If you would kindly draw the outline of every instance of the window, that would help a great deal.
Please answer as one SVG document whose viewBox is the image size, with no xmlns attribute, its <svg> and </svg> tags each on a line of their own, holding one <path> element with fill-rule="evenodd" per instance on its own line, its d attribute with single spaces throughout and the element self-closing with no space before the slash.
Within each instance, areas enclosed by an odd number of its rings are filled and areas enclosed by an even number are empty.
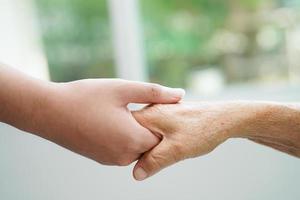
<svg viewBox="0 0 300 200">
<path fill-rule="evenodd" d="M 211 95 L 218 94 L 228 88 L 252 85 L 266 86 L 298 84 L 300 79 L 300 19 L 300 2 L 295 0 L 238 0 L 234 1 L 210 0 L 150 0 L 129 0 L 125 1 L 113 0 L 106 1 L 102 0 L 38 0 L 37 4 L 44 45 L 50 68 L 50 73 L 53 80 L 58 81 L 67 81 L 84 78 L 114 77 L 155 82 L 174 87 L 183 87 L 192 93 L 198 95 Z"/>
<path fill-rule="evenodd" d="M 299 83 L 300 77 L 300 61 L 299 57 L 300 51 L 300 2 L 296 0 L 239 0 L 235 1 L 211 0 L 150 0 L 140 0 L 141 4 L 147 63 L 150 79 L 152 81 L 176 87 L 186 87 L 190 91 L 197 94 L 208 95 L 215 94 L 228 87 L 239 85 L 282 85 Z"/>
<path fill-rule="evenodd" d="M 44 47 L 45 52 L 48 60 L 51 78 L 53 81 L 68 81 L 86 78 L 115 77 L 111 36 L 112 35 L 110 27 L 108 10 L 106 1 L 102 0 L 97 1 L 91 0 L 36 0 L 38 11 L 40 24 Z"/>
</svg>

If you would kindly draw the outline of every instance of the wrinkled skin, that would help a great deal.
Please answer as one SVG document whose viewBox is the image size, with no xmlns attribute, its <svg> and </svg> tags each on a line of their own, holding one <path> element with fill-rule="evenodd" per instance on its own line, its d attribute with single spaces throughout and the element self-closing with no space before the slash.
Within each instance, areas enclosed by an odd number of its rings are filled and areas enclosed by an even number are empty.
<svg viewBox="0 0 300 200">
<path fill-rule="evenodd" d="M 179 161 L 207 154 L 229 138 L 234 138 L 238 137 L 251 139 L 257 142 L 294 155 L 299 157 L 300 147 L 300 112 L 298 108 L 294 108 L 283 105 L 270 103 L 248 102 L 229 102 L 207 103 L 203 102 L 195 103 L 188 103 L 184 103 L 169 105 L 154 105 L 133 113 L 139 123 L 161 138 L 161 143 L 148 152 L 139 160 L 134 169 L 134 177 L 138 180 L 142 180 L 156 173 L 162 169 Z M 291 153 L 291 149 L 296 150 Z"/>
</svg>

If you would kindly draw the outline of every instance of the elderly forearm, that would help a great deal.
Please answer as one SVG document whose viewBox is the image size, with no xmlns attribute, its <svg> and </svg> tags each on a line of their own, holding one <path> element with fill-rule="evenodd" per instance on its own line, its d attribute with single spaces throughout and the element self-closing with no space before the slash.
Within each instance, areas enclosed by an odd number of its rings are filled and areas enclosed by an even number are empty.
<svg viewBox="0 0 300 200">
<path fill-rule="evenodd" d="M 299 104 L 292 104 L 260 102 L 250 103 L 246 105 L 244 111 L 241 113 L 246 113 L 250 114 L 249 119 L 246 123 L 242 124 L 242 131 L 238 136 L 250 139 L 258 143 L 266 145 L 276 149 L 290 154 L 296 156 L 300 157 L 300 108 Z"/>
</svg>

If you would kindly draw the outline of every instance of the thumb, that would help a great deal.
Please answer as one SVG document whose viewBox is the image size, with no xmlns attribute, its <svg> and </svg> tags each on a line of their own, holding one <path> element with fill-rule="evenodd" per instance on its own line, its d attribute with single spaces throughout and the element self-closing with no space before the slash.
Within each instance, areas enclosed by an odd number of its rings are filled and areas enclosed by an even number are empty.
<svg viewBox="0 0 300 200">
<path fill-rule="evenodd" d="M 127 104 L 130 103 L 162 103 L 160 104 L 167 103 L 176 103 L 182 99 L 185 93 L 186 92 L 182 89 L 178 88 L 170 88 L 162 86 L 157 84 L 140 82 L 130 81 L 129 81 L 122 92 L 123 99 L 123 103 Z"/>
<path fill-rule="evenodd" d="M 175 149 L 165 140 L 164 139 L 161 143 L 148 152 L 145 153 L 139 160 L 135 166 L 133 171 L 133 175 L 136 180 L 140 181 L 145 179 L 153 175 L 158 172 L 164 168 L 173 164 L 180 160 L 178 154 L 172 150 Z"/>
</svg>

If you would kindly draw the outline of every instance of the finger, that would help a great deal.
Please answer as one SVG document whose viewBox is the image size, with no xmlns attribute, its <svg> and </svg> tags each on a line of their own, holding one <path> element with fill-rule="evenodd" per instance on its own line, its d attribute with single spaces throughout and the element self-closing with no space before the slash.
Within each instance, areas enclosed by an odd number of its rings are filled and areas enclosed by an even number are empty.
<svg viewBox="0 0 300 200">
<path fill-rule="evenodd" d="M 157 84 L 129 81 L 128 84 L 124 84 L 125 88 L 122 88 L 122 91 L 123 103 L 127 104 L 130 103 L 176 103 L 182 99 L 185 93 L 186 92 L 182 89 L 178 88 L 171 88 L 162 86 Z"/>
<path fill-rule="evenodd" d="M 161 143 L 150 151 L 144 154 L 134 167 L 133 174 L 134 178 L 139 181 L 143 180 L 153 175 L 158 172 L 164 168 L 173 164 L 180 160 L 178 156 L 172 149 L 172 146 L 165 141 L 163 140 Z"/>
<path fill-rule="evenodd" d="M 130 135 L 130 140 L 134 142 L 135 150 L 140 153 L 144 153 L 144 152 L 148 151 L 160 142 L 160 139 L 150 131 L 139 123 L 136 120 L 129 111 L 127 112 L 126 112 L 124 116 L 118 116 L 123 118 L 122 124 L 122 128 L 118 131 L 122 132 L 126 133 L 124 134 Z"/>
<path fill-rule="evenodd" d="M 147 129 L 141 126 L 140 126 L 135 129 L 139 132 L 136 133 L 139 133 L 143 136 L 138 138 L 141 138 L 141 141 L 139 143 L 142 145 L 140 149 L 142 151 L 139 153 L 143 153 L 147 151 L 148 151 L 154 147 L 161 141 L 160 137 L 159 137 L 151 132 Z"/>
<path fill-rule="evenodd" d="M 141 126 L 146 128 L 148 130 L 146 131 L 151 131 L 151 134 L 154 135 L 161 140 L 162 139 L 164 134 L 160 127 L 161 126 L 157 126 L 157 121 L 161 121 L 159 118 L 152 114 L 146 112 L 146 109 L 141 109 L 143 110 L 135 111 L 131 111 L 131 113 L 134 118 Z"/>
</svg>

